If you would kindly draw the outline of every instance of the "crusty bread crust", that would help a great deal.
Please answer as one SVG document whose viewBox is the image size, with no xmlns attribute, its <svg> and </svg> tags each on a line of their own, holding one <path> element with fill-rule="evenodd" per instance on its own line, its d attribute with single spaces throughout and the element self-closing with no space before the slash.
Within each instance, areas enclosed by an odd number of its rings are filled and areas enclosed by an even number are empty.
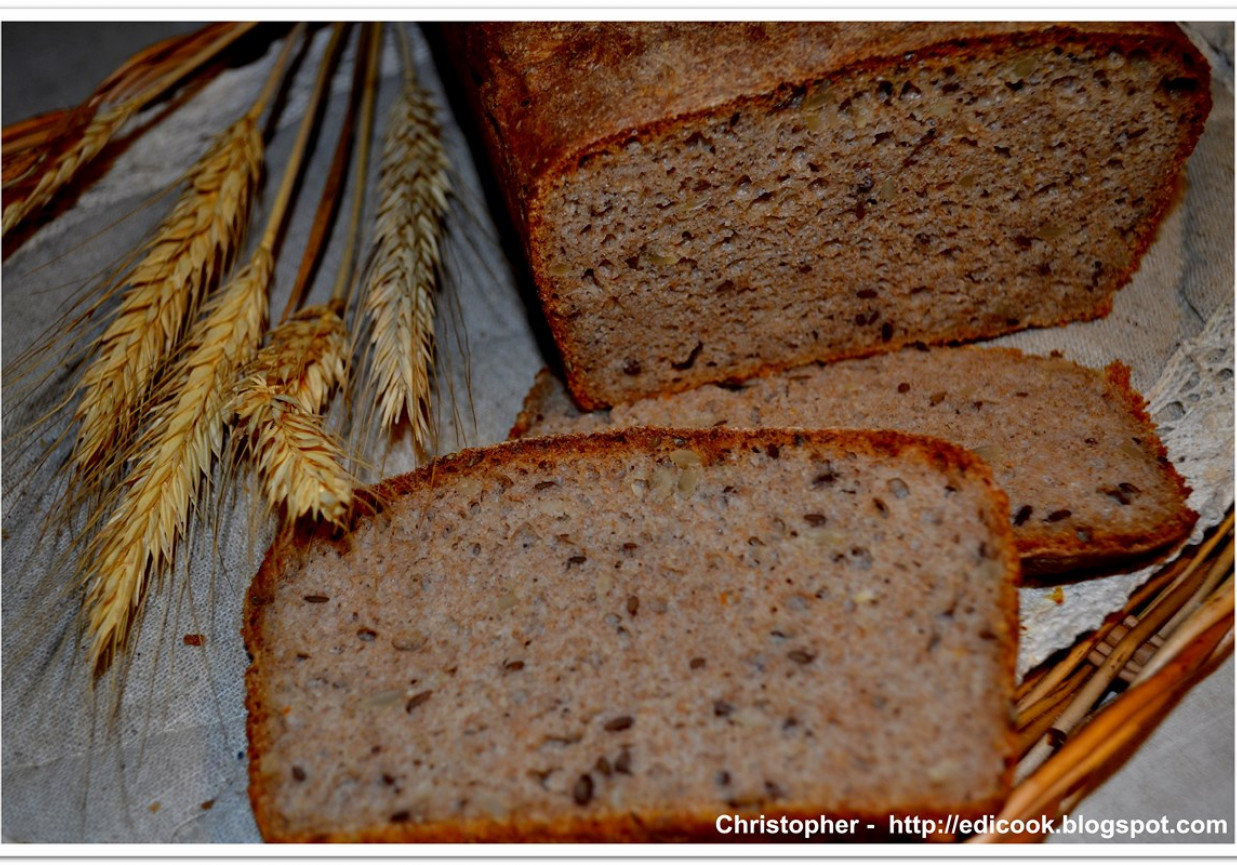
<svg viewBox="0 0 1237 865">
<path fill-rule="evenodd" d="M 1012 782 L 1017 738 L 1012 727 L 1012 704 L 1018 628 L 1018 600 L 1014 586 L 1019 568 L 1008 519 L 1008 501 L 992 479 L 989 468 L 970 453 L 940 440 L 888 432 L 766 430 L 762 431 L 635 429 L 593 435 L 531 439 L 471 450 L 437 460 L 412 473 L 383 481 L 366 496 L 349 533 L 332 533 L 323 528 L 284 534 L 271 547 L 246 596 L 243 635 L 252 662 L 246 673 L 249 750 L 249 794 L 258 826 L 266 841 L 288 842 L 355 841 L 424 842 L 732 840 L 716 835 L 716 811 L 651 813 L 635 810 L 610 820 L 570 814 L 554 820 L 492 819 L 420 825 L 415 822 L 385 823 L 350 832 L 326 826 L 310 830 L 289 828 L 278 810 L 262 762 L 274 744 L 272 713 L 265 687 L 263 666 L 269 658 L 265 613 L 280 582 L 288 580 L 315 547 L 330 547 L 346 554 L 352 533 L 398 508 L 419 507 L 416 496 L 434 485 L 452 483 L 475 472 L 520 465 L 547 470 L 558 460 L 601 460 L 636 449 L 665 453 L 686 446 L 709 458 L 751 446 L 784 448 L 844 446 L 853 452 L 923 461 L 949 472 L 959 472 L 983 489 L 987 504 L 979 514 L 997 544 L 990 554 L 1000 570 L 999 607 L 1003 625 L 994 630 L 1003 675 L 997 686 L 1011 713 L 1002 748 L 1005 768 L 995 793 L 962 805 L 924 800 L 906 811 L 907 815 L 975 817 L 998 810 Z M 829 816 L 886 825 L 886 814 L 858 810 Z M 791 809 L 776 811 L 792 818 L 820 815 Z"/>
<path fill-rule="evenodd" d="M 567 295 L 590 290 L 555 275 L 547 258 L 552 248 L 546 211 L 552 186 L 594 154 L 616 150 L 635 133 L 646 140 L 731 111 L 762 111 L 819 80 L 863 74 L 906 57 L 956 59 L 960 64 L 977 55 L 999 55 L 1081 38 L 1103 53 L 1105 49 L 1179 57 L 1206 82 L 1206 61 L 1174 24 L 915 24 L 649 25 L 626 27 L 547 23 L 543 24 L 477 24 L 446 28 L 448 43 L 474 86 L 470 93 L 513 217 L 523 237 L 528 263 L 561 356 L 567 384 L 581 408 L 590 410 L 656 393 L 688 389 L 703 382 L 766 374 L 810 361 L 862 357 L 921 341 L 936 344 L 968 342 L 1022 329 L 1104 317 L 1111 311 L 1114 293 L 1130 279 L 1174 196 L 1177 176 L 1202 131 L 1212 97 L 1205 86 L 1189 96 L 1184 135 L 1140 207 L 1147 217 L 1121 229 L 1130 256 L 1119 266 L 1106 261 L 1102 275 L 1066 308 L 1049 304 L 1000 323 L 990 316 L 919 329 L 903 321 L 888 337 L 837 347 L 801 345 L 738 360 L 722 360 L 714 366 L 637 382 L 608 371 L 583 367 L 591 326 L 567 308 Z"/>
</svg>

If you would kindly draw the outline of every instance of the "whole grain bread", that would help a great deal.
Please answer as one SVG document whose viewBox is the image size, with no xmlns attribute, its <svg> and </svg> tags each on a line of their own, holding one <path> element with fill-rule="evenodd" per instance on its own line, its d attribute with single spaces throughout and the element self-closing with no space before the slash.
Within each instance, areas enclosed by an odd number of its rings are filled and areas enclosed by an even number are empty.
<svg viewBox="0 0 1237 865">
<path fill-rule="evenodd" d="M 287 537 L 272 548 L 247 597 L 245 638 L 253 663 L 246 676 L 252 805 L 264 838 L 282 841 L 636 840 L 710 837 L 721 814 L 827 816 L 885 827 L 887 815 L 992 814 L 1007 794 L 1012 764 L 1011 700 L 1017 627 L 1014 553 L 1004 498 L 981 461 L 951 444 L 894 433 L 636 430 L 508 443 L 448 457 L 377 487 L 375 508 L 343 536 Z"/>
<path fill-rule="evenodd" d="M 1187 538 L 1198 516 L 1185 503 L 1190 490 L 1170 462 L 1139 396 L 1130 386 L 1128 368 L 1116 361 L 1101 373 L 1061 358 L 1027 355 L 1012 349 L 961 347 L 905 350 L 880 356 L 798 368 L 766 377 L 643 400 L 592 413 L 580 413 L 558 379 L 543 370 L 530 392 L 511 436 L 576 433 L 635 426 L 728 427 L 881 428 L 939 437 L 970 449 L 991 465 L 995 477 L 1009 497 L 1014 534 L 1026 574 L 1043 575 L 1118 567 L 1170 548 Z"/>
<path fill-rule="evenodd" d="M 820 360 L 868 355 L 911 343 L 960 341 L 1105 315 L 1151 241 L 1210 108 L 1209 65 L 1177 27 L 1169 24 L 618 23 L 544 22 L 457 24 L 444 29 L 513 217 L 573 395 L 585 409 Z"/>
</svg>

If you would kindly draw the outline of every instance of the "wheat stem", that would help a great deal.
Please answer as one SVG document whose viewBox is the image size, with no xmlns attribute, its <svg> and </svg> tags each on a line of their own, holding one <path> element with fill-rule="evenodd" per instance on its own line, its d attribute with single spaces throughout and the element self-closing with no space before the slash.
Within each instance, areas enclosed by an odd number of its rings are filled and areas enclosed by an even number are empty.
<svg viewBox="0 0 1237 865">
<path fill-rule="evenodd" d="M 313 90 L 288 161 L 289 168 L 295 170 L 286 170 L 282 178 L 280 187 L 269 212 L 268 223 L 261 240 L 261 246 L 273 251 L 276 247 L 284 222 L 284 216 L 291 201 L 300 176 L 299 167 L 305 156 L 318 119 L 319 110 L 330 83 L 331 74 L 338 57 L 346 27 L 338 24 L 332 26 L 330 39 L 319 67 Z"/>
<path fill-rule="evenodd" d="M 382 40 L 383 25 L 379 22 L 366 26 L 368 52 L 365 64 L 365 79 L 360 111 L 360 139 L 358 143 L 355 170 L 356 179 L 348 228 L 345 234 L 345 243 L 331 296 L 333 301 L 347 304 L 352 286 L 356 252 L 356 240 L 360 232 L 361 219 L 366 198 L 365 193 L 369 171 L 369 155 L 372 139 L 377 90 L 377 82 Z"/>
<path fill-rule="evenodd" d="M 377 399 L 382 427 L 391 428 L 406 414 L 412 426 L 414 444 L 423 451 L 429 444 L 429 406 L 434 347 L 434 306 L 440 260 L 440 239 L 449 188 L 448 166 L 431 101 L 409 73 L 399 100 L 391 113 L 384 142 L 379 181 L 380 192 L 375 239 L 363 295 L 363 308 L 369 330 L 370 359 L 365 368 L 368 393 Z"/>
</svg>

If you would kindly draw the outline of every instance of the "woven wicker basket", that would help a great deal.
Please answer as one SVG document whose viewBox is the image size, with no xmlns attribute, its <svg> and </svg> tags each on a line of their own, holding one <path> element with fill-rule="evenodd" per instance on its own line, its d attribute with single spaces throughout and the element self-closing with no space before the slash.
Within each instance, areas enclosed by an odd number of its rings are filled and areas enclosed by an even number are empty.
<svg viewBox="0 0 1237 865">
<path fill-rule="evenodd" d="M 1020 751 L 1016 786 L 999 818 L 1030 821 L 1041 816 L 1059 817 L 1070 812 L 1128 759 L 1186 693 L 1225 660 L 1233 651 L 1234 589 L 1234 521 L 1232 509 L 1206 539 L 1160 571 L 1132 595 L 1123 608 L 1110 615 L 1098 629 L 1026 675 L 1016 694 Z M 979 842 L 1025 842 L 1042 840 L 1042 836 L 993 834 L 966 839 Z"/>
</svg>

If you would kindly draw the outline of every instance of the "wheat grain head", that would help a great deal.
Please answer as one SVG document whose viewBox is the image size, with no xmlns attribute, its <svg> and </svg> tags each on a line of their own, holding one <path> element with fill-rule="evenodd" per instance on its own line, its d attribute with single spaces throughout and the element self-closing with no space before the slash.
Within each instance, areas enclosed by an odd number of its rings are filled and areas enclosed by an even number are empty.
<svg viewBox="0 0 1237 865">
<path fill-rule="evenodd" d="M 340 304 L 308 306 L 272 330 L 267 344 L 247 367 L 247 374 L 260 376 L 273 386 L 278 386 L 283 394 L 295 398 L 310 412 L 321 412 L 325 407 L 333 390 L 344 382 L 346 375 L 346 328 L 340 313 Z"/>
<path fill-rule="evenodd" d="M 117 493 L 115 508 L 89 545 L 84 561 L 90 576 L 87 599 L 92 664 L 101 671 L 124 646 L 134 622 L 139 615 L 149 581 L 163 575 L 174 562 L 175 551 L 215 459 L 221 452 L 232 386 L 244 364 L 256 353 L 265 323 L 274 262 L 268 247 L 260 246 L 251 259 L 208 304 L 187 338 L 186 352 L 156 392 L 152 424 L 135 443 L 132 469 Z"/>
<path fill-rule="evenodd" d="M 139 408 L 199 307 L 201 301 L 231 266 L 243 241 L 263 162 L 263 140 L 255 118 L 246 115 L 222 133 L 186 176 L 186 188 L 147 246 L 142 258 L 128 276 L 126 289 L 115 316 L 93 347 L 94 358 L 77 385 L 81 396 L 74 418 L 80 423 L 72 459 L 79 470 L 88 475 L 110 456 L 122 451 L 132 435 L 140 415 Z"/>
<path fill-rule="evenodd" d="M 362 305 L 370 352 L 364 371 L 363 398 L 377 402 L 382 427 L 391 428 L 406 414 L 412 426 L 415 446 L 424 451 L 430 439 L 430 392 L 434 352 L 434 298 L 437 287 L 442 227 L 450 186 L 447 162 L 433 105 L 427 95 L 410 76 L 390 115 L 379 172 L 379 197 L 374 242 L 364 285 Z"/>
<path fill-rule="evenodd" d="M 95 158 L 112 139 L 120 129 L 138 110 L 140 103 L 135 99 L 99 111 L 87 125 L 81 138 L 57 157 L 54 163 L 46 168 L 35 185 L 28 194 L 5 205 L 0 223 L 0 235 L 6 234 L 20 223 L 32 212 L 46 205 L 64 185 L 68 183 L 81 167 Z"/>
<path fill-rule="evenodd" d="M 306 515 L 341 525 L 350 507 L 354 480 L 345 470 L 343 448 L 327 431 L 321 414 L 333 392 L 346 377 L 346 330 L 336 306 L 309 306 L 275 329 L 266 345 L 248 366 L 234 396 L 237 432 L 243 455 L 246 451 L 254 463 L 270 506 L 290 523 Z"/>
<path fill-rule="evenodd" d="M 289 524 L 304 516 L 327 520 L 341 527 L 351 507 L 354 481 L 344 468 L 344 454 L 337 441 L 326 430 L 323 417 L 306 409 L 301 401 L 258 375 L 244 381 L 237 402 L 237 432 L 242 435 L 258 473 L 266 499 L 272 510 L 282 513 Z"/>
</svg>

